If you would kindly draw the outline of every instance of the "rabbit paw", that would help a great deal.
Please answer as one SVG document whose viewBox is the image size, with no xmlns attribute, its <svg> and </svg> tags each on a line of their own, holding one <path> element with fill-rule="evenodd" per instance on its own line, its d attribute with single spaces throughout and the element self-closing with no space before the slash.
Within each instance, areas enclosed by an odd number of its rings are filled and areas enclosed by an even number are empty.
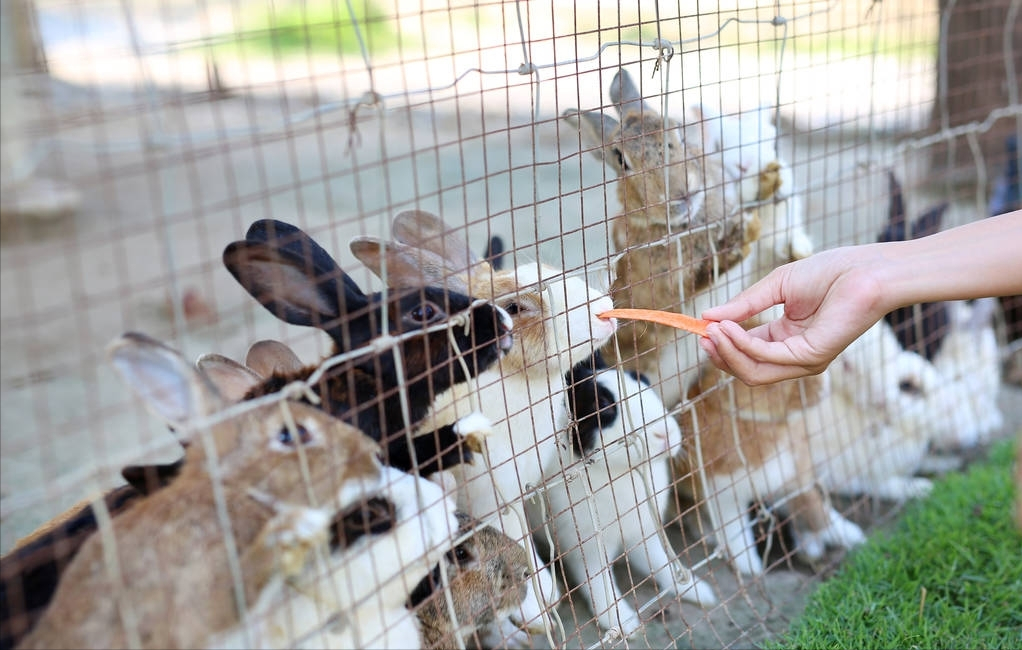
<svg viewBox="0 0 1022 650">
<path fill-rule="evenodd" d="M 483 440 L 493 433 L 492 426 L 492 421 L 480 412 L 474 412 L 459 419 L 454 425 L 454 431 L 459 435 L 464 437 L 466 445 L 473 453 L 482 453 L 484 448 Z"/>
<path fill-rule="evenodd" d="M 299 574 L 304 567 L 309 554 L 316 546 L 327 543 L 331 516 L 326 510 L 303 507 L 284 507 L 267 524 L 264 543 L 278 552 L 278 567 L 286 577 L 293 577 Z"/>
</svg>

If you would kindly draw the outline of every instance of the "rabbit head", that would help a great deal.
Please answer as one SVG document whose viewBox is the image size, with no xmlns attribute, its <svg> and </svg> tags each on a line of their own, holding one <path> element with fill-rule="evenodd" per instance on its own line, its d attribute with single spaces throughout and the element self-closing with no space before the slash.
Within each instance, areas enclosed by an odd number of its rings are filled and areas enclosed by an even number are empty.
<svg viewBox="0 0 1022 650">
<path fill-rule="evenodd" d="M 385 263 L 387 281 L 400 287 L 414 287 L 426 284 L 446 285 L 492 301 L 509 313 L 514 324 L 515 344 L 500 363 L 506 372 L 529 370 L 544 364 L 561 374 L 570 367 L 572 357 L 581 358 L 589 354 L 594 346 L 599 346 L 613 334 L 617 323 L 600 319 L 596 315 L 612 308 L 610 298 L 597 292 L 580 278 L 564 277 L 563 271 L 538 263 L 522 264 L 513 269 L 497 270 L 473 254 L 466 241 L 449 230 L 439 217 L 423 211 L 407 211 L 395 216 L 392 228 L 394 243 L 366 237 L 356 238 L 351 243 L 351 250 L 370 270 L 382 277 Z"/>
<path fill-rule="evenodd" d="M 460 636 L 465 643 L 470 643 L 472 635 L 480 628 L 514 616 L 526 595 L 526 585 L 531 573 L 526 551 L 509 537 L 492 526 L 478 527 L 467 539 L 447 552 L 445 566 L 451 598 L 460 630 L 454 630 L 443 588 L 439 564 L 415 587 L 409 600 L 409 606 L 416 609 L 421 624 L 424 649 L 455 646 L 455 635 Z M 460 526 L 459 532 L 465 534 L 476 528 L 476 521 L 463 513 L 456 513 Z"/>
<path fill-rule="evenodd" d="M 494 363 L 511 345 L 511 320 L 503 310 L 460 293 L 431 286 L 367 295 L 305 232 L 282 222 L 265 220 L 254 223 L 245 239 L 228 244 L 223 256 L 225 265 L 239 283 L 269 311 L 287 323 L 320 328 L 332 338 L 337 353 L 360 349 L 383 335 L 398 336 L 413 333 L 418 335 L 403 337 L 398 345 L 409 385 L 427 380 L 434 395 L 474 376 Z M 396 386 L 397 371 L 388 355 L 373 354 L 367 361 L 372 367 L 370 371 L 382 374 L 384 386 Z M 453 317 L 467 318 L 468 327 L 437 327 Z M 465 360 L 470 376 L 465 376 L 459 356 Z"/>
</svg>

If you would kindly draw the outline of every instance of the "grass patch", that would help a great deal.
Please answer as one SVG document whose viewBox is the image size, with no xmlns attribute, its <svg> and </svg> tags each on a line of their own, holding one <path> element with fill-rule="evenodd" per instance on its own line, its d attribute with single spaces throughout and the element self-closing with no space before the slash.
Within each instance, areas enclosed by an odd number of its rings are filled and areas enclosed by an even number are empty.
<svg viewBox="0 0 1022 650">
<path fill-rule="evenodd" d="M 305 2 L 281 2 L 271 11 L 268 5 L 251 5 L 259 9 L 246 9 L 246 14 L 236 32 L 216 36 L 213 52 L 220 55 L 251 56 L 284 56 L 310 53 L 325 54 L 359 54 L 360 49 L 356 28 L 360 32 L 369 54 L 379 54 L 396 48 L 401 37 L 398 32 L 396 17 L 386 14 L 375 4 L 366 0 L 353 1 L 354 21 L 344 0 L 309 0 Z"/>
<path fill-rule="evenodd" d="M 835 577 L 818 587 L 802 616 L 782 638 L 764 644 L 768 648 L 886 649 L 891 648 L 1019 648 L 1022 644 L 1022 537 L 1013 523 L 1014 491 L 1011 477 L 1015 439 L 994 444 L 986 461 L 972 465 L 966 473 L 950 475 L 939 481 L 929 499 L 909 505 L 891 531 L 876 533 L 868 543 L 850 555 Z"/>
</svg>

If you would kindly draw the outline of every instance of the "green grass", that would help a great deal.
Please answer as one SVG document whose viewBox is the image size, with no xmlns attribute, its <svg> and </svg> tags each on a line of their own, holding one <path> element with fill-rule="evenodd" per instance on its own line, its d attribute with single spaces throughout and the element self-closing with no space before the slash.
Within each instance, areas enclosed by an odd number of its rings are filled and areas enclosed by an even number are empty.
<svg viewBox="0 0 1022 650">
<path fill-rule="evenodd" d="M 272 13 L 266 4 L 242 5 L 246 13 L 237 32 L 219 35 L 213 48 L 215 53 L 223 55 L 268 56 L 281 56 L 310 53 L 327 54 L 357 54 L 361 52 L 356 31 L 356 24 L 370 54 L 377 54 L 397 48 L 399 36 L 395 18 L 386 14 L 374 4 L 365 0 L 353 0 L 352 5 L 355 16 L 354 23 L 345 0 L 309 0 L 305 2 L 279 2 Z"/>
<path fill-rule="evenodd" d="M 864 649 L 877 648 L 1022 648 L 1022 539 L 1012 519 L 1014 492 L 1011 475 L 1014 451 L 1013 439 L 994 445 L 987 460 L 973 465 L 967 473 L 950 475 L 938 482 L 930 498 L 910 505 L 889 532 L 875 534 L 868 543 L 849 556 L 837 575 L 817 588 L 802 616 L 783 637 L 764 645 L 771 649 L 791 648 Z"/>
</svg>

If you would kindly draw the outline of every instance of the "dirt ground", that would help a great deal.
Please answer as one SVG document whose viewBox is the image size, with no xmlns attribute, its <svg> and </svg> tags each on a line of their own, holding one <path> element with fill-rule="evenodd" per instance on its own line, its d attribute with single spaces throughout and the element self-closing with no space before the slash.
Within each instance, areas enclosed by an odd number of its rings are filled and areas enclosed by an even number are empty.
<svg viewBox="0 0 1022 650">
<path fill-rule="evenodd" d="M 126 330 L 141 330 L 173 343 L 189 357 L 213 350 L 240 359 L 249 342 L 265 337 L 286 340 L 306 359 L 327 353 L 325 338 L 277 322 L 246 295 L 220 265 L 220 251 L 255 219 L 270 216 L 296 222 L 322 240 L 347 269 L 358 269 L 345 244 L 356 234 L 384 235 L 389 215 L 412 206 L 436 211 L 455 224 L 468 224 L 468 238 L 481 246 L 491 232 L 503 235 L 523 255 L 574 270 L 586 265 L 592 283 L 606 287 L 607 233 L 605 218 L 617 209 L 613 183 L 604 186 L 607 172 L 593 159 L 578 157 L 578 138 L 550 121 L 528 128 L 526 115 L 415 110 L 389 113 L 360 123 L 361 144 L 348 151 L 349 122 L 342 112 L 280 129 L 280 97 L 174 95 L 160 98 L 161 112 L 149 112 L 131 94 L 113 87 L 97 91 L 59 82 L 46 82 L 39 95 L 60 130 L 60 146 L 41 164 L 39 172 L 68 180 L 82 195 L 75 215 L 54 221 L 4 219 L 0 241 L 1 332 L 0 549 L 6 551 L 22 535 L 72 503 L 118 481 L 117 470 L 128 462 L 171 460 L 177 453 L 162 426 L 143 412 L 106 365 L 102 352 L 109 341 Z M 829 574 L 838 558 L 814 568 L 781 557 L 766 577 L 741 584 L 718 558 L 698 569 L 716 588 L 723 604 L 708 611 L 675 602 L 649 608 L 650 624 L 628 643 L 636 647 L 748 647 L 785 628 L 802 607 L 819 575 Z M 795 163 L 809 195 L 810 230 L 820 248 L 869 239 L 885 213 L 881 179 L 857 165 L 866 143 L 846 136 L 818 134 L 785 141 L 801 153 Z M 600 638 L 583 605 L 566 603 L 559 610 L 569 632 L 567 647 L 588 646 Z M 672 540 L 689 565 L 699 562 L 707 551 L 689 527 L 671 526 Z M 867 500 L 848 502 L 849 516 L 868 527 L 887 521 L 890 511 Z M 1008 415 L 1007 436 L 1022 427 L 1022 392 L 1006 387 L 1000 399 Z M 182 313 L 185 292 L 194 292 L 210 309 Z M 953 207 L 951 222 L 970 213 L 972 197 L 964 194 Z M 288 95 L 289 110 L 314 106 L 311 96 Z M 919 180 L 921 161 L 899 160 L 910 179 Z M 648 585 L 633 596 L 637 604 L 646 603 L 654 593 Z M 878 159 L 891 142 L 870 142 Z M 99 118 L 92 112 L 97 103 L 113 107 Z M 912 198 L 920 207 L 933 197 L 920 193 Z M 507 120 L 511 126 L 495 131 L 492 120 Z M 358 281 L 371 285 L 368 273 L 356 272 Z"/>
</svg>

